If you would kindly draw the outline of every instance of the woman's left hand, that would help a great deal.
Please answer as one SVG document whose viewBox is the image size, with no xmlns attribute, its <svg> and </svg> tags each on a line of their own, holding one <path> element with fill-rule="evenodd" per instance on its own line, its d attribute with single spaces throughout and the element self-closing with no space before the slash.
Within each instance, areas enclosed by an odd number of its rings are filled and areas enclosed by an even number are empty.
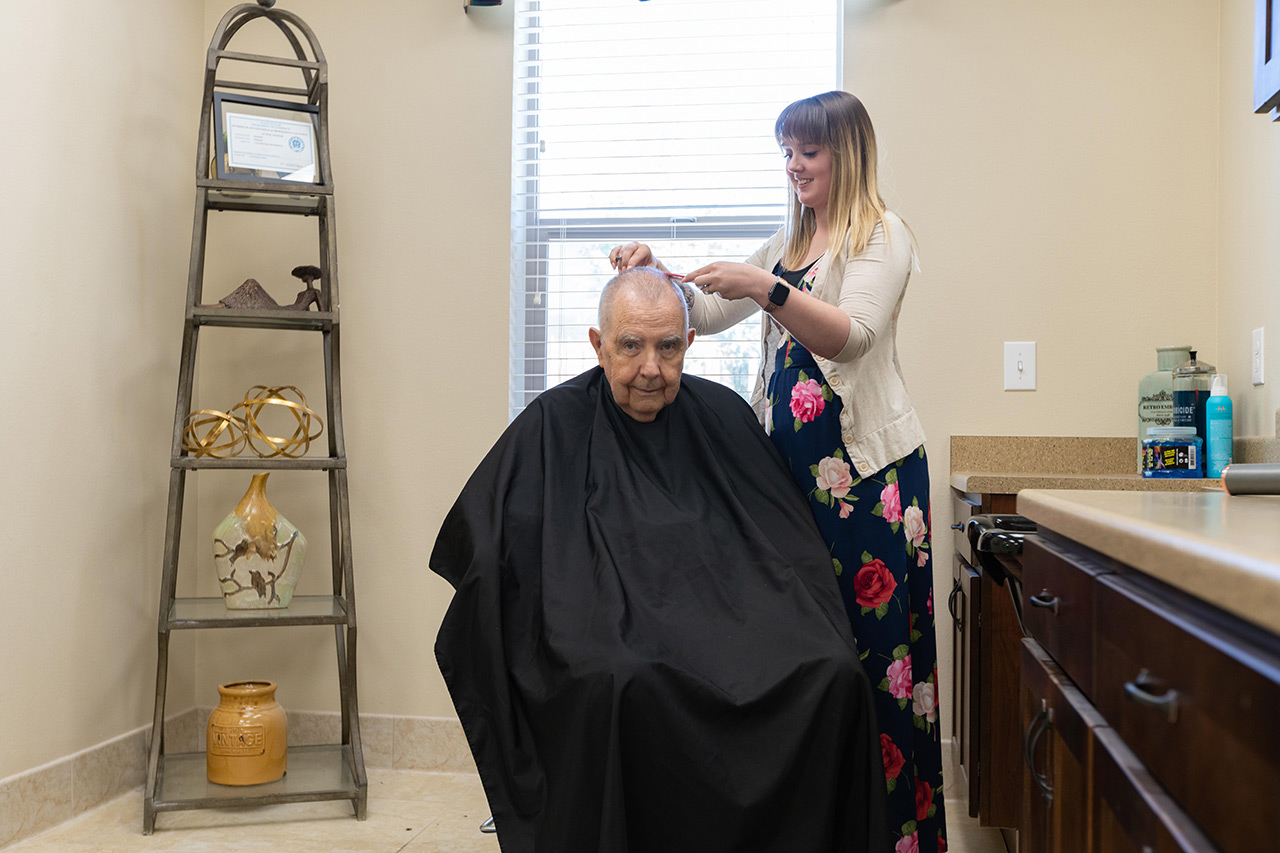
<svg viewBox="0 0 1280 853">
<path fill-rule="evenodd" d="M 768 293 L 776 278 L 764 270 L 746 263 L 718 261 L 686 273 L 683 279 L 685 283 L 696 287 L 706 294 L 716 293 L 725 299 L 750 298 L 761 304 L 768 298 Z"/>
</svg>

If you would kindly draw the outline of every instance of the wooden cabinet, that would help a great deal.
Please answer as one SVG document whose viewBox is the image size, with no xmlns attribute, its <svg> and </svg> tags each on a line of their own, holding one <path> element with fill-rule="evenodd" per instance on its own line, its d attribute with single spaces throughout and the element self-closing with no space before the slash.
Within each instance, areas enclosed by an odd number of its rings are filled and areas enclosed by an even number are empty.
<svg viewBox="0 0 1280 853">
<path fill-rule="evenodd" d="M 1024 766 L 1020 848 L 1029 853 L 1081 853 L 1089 848 L 1091 833 L 1094 731 L 1106 723 L 1085 696 L 1035 640 L 1024 639 L 1021 660 L 1021 711 Z"/>
<path fill-rule="evenodd" d="M 1047 654 L 1064 669 L 1088 696 L 1093 686 L 1095 587 L 1094 579 L 1102 574 L 1114 571 L 1114 566 L 1094 556 L 1073 552 L 1045 538 L 1038 538 L 1033 545 L 1026 547 L 1023 554 L 1024 620 L 1027 633 L 1036 638 Z"/>
<path fill-rule="evenodd" d="M 1197 824 L 1225 850 L 1275 849 L 1280 840 L 1274 793 L 1280 790 L 1280 732 L 1276 726 L 1280 704 L 1280 652 L 1274 637 L 1255 635 L 1194 600 L 1179 601 L 1170 589 L 1123 575 L 1100 578 L 1097 599 L 1098 643 L 1094 701 L 1115 732 Z"/>
<path fill-rule="evenodd" d="M 1043 529 L 1024 552 L 1024 609 L 1028 633 L 1021 659 L 1021 727 L 1025 744 L 1020 849 L 1026 851 L 1152 851 L 1254 851 L 1275 849 L 1280 827 L 1273 800 L 1280 787 L 1280 732 L 1274 722 L 1280 702 L 1280 639 L 1145 575 Z"/>
<path fill-rule="evenodd" d="M 1188 853 L 1218 849 L 1210 843 L 1113 729 L 1103 727 L 1095 731 L 1092 808 L 1094 829 L 1091 838 L 1091 846 L 1078 849 L 1103 853 Z M 1254 847 L 1223 847 L 1222 850 L 1270 850 L 1268 845 Z"/>
<path fill-rule="evenodd" d="M 948 601 L 948 610 L 952 619 L 954 659 L 951 702 L 951 741 L 956 765 L 962 775 L 951 790 L 963 789 L 968 799 L 970 817 L 977 817 L 979 800 L 977 764 L 979 760 L 979 714 L 975 712 L 979 693 L 979 669 L 976 643 L 981 603 L 980 573 L 958 552 L 953 554 L 953 586 Z"/>
<path fill-rule="evenodd" d="M 1014 495 L 970 495 L 953 492 L 953 576 L 948 608 L 952 623 L 953 648 L 951 737 L 952 747 L 961 775 L 955 786 L 967 792 L 969 814 L 983 825 L 1013 829 L 1019 822 L 1021 782 L 1021 751 L 1018 700 L 1019 651 L 1022 633 L 1008 588 L 983 572 L 969 545 L 963 524 L 975 513 L 1014 513 Z"/>
</svg>

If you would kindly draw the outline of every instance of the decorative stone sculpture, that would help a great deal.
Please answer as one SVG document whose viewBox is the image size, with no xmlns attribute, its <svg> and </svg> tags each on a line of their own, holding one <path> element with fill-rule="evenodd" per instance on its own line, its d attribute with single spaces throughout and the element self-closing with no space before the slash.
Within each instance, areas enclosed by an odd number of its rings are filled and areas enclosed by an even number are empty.
<svg viewBox="0 0 1280 853">
<path fill-rule="evenodd" d="M 256 279 L 248 278 L 235 290 L 214 304 L 201 305 L 202 308 L 218 308 L 272 310 L 307 310 L 314 303 L 318 310 L 324 310 L 320 292 L 312 283 L 322 277 L 322 269 L 313 265 L 303 265 L 293 268 L 291 274 L 303 281 L 305 288 L 297 293 L 294 304 L 283 306 L 277 303 Z"/>
</svg>

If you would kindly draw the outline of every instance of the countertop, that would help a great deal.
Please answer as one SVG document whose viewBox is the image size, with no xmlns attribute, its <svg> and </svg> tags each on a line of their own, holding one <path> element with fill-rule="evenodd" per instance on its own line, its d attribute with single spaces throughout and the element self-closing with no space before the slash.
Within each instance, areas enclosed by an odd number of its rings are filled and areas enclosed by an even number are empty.
<svg viewBox="0 0 1280 853">
<path fill-rule="evenodd" d="M 963 492 L 978 494 L 1017 494 L 1026 489 L 1096 490 L 1158 492 L 1195 492 L 1220 489 L 1220 479 L 1143 478 L 1137 471 L 1137 439 L 1124 437 L 957 436 L 950 438 L 950 485 Z"/>
<path fill-rule="evenodd" d="M 1162 492 L 1026 489 L 1017 494 L 1017 511 L 1039 525 L 1130 566 L 1272 632 L 1280 635 L 1280 496 L 1241 495 L 1231 496 L 1222 491 L 1173 493 Z"/>
<path fill-rule="evenodd" d="M 1068 474 L 1025 472 L 1012 472 L 1004 473 L 953 471 L 950 480 L 952 487 L 964 492 L 978 494 L 1019 494 L 1026 489 L 1127 491 L 1138 492 L 1194 492 L 1221 491 L 1221 480 L 1209 478 L 1145 478 L 1137 474 Z"/>
</svg>

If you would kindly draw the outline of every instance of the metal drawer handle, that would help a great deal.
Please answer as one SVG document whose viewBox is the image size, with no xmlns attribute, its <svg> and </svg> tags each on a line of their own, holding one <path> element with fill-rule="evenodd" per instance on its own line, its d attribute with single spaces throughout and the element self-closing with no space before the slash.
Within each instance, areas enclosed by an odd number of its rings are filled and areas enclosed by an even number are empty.
<svg viewBox="0 0 1280 853">
<path fill-rule="evenodd" d="M 961 616 L 956 613 L 955 606 L 955 602 L 956 596 L 960 593 L 962 588 L 960 579 L 957 578 L 948 598 L 947 607 L 958 629 L 963 631 L 963 622 Z"/>
<path fill-rule="evenodd" d="M 963 524 L 958 522 L 950 524 L 950 528 L 953 530 L 959 531 L 963 529 Z"/>
<path fill-rule="evenodd" d="M 1059 598 L 1053 594 L 1046 588 L 1039 594 L 1030 596 L 1030 602 L 1034 607 L 1047 608 L 1056 615 L 1059 610 Z"/>
<path fill-rule="evenodd" d="M 1023 744 L 1024 760 L 1031 773 L 1033 779 L 1040 790 L 1047 803 L 1051 805 L 1053 800 L 1053 789 L 1049 782 L 1048 773 L 1041 773 L 1035 768 L 1034 753 L 1040 738 L 1048 729 L 1052 728 L 1052 711 L 1047 704 L 1047 700 L 1041 699 L 1041 708 L 1025 731 Z"/>
<path fill-rule="evenodd" d="M 1150 690 L 1156 683 L 1147 669 L 1143 667 L 1134 681 L 1124 683 L 1125 692 L 1129 699 L 1138 703 L 1164 712 L 1169 723 L 1175 723 L 1177 719 L 1178 707 L 1178 692 L 1173 689 L 1167 689 L 1163 694 L 1155 695 Z"/>
</svg>

